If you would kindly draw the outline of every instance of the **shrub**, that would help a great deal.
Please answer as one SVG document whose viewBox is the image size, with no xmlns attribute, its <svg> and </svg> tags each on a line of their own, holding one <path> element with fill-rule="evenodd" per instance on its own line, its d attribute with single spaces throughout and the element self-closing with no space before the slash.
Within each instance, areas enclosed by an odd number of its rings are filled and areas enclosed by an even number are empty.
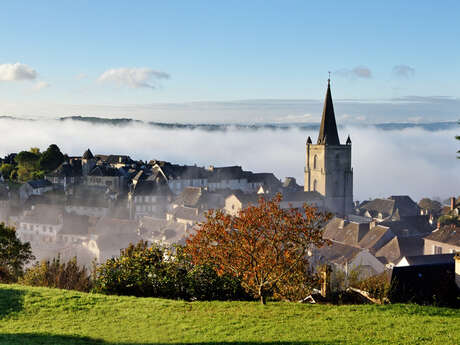
<svg viewBox="0 0 460 345">
<path fill-rule="evenodd" d="M 359 282 L 356 286 L 358 288 L 369 293 L 370 297 L 377 299 L 382 303 L 387 300 L 390 291 L 391 281 L 391 276 L 389 272 L 383 272 L 383 273 L 370 277 Z"/>
<path fill-rule="evenodd" d="M 184 252 L 182 247 L 165 248 L 155 244 L 149 246 L 147 242 L 141 241 L 122 250 L 120 256 L 108 260 L 94 269 L 93 276 L 94 287 L 93 291 L 107 294 L 128 295 L 147 297 L 158 297 L 178 299 L 216 300 L 239 299 L 247 299 L 248 297 L 241 285 L 240 281 L 228 275 L 218 276 L 213 267 L 193 265 L 188 257 Z"/>
<path fill-rule="evenodd" d="M 76 257 L 75 257 L 67 262 L 61 262 L 60 256 L 59 256 L 51 261 L 44 261 L 40 263 L 37 263 L 32 267 L 26 270 L 24 276 L 19 282 L 25 285 L 49 287 L 71 290 L 75 290 L 87 292 L 91 289 L 91 282 L 90 277 L 85 267 L 79 267 Z"/>
</svg>

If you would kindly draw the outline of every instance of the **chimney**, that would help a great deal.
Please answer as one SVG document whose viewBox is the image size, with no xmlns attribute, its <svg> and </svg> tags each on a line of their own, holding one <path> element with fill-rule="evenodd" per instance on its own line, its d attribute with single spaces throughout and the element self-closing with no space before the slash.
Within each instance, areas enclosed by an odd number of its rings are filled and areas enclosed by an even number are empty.
<svg viewBox="0 0 460 345">
<path fill-rule="evenodd" d="M 456 199 L 455 197 L 451 197 L 450 200 L 450 209 L 453 210 L 454 210 L 455 206 Z"/>
<path fill-rule="evenodd" d="M 455 281 L 458 288 L 460 288 L 460 252 L 457 252 L 455 256 L 454 255 L 455 265 Z"/>
</svg>

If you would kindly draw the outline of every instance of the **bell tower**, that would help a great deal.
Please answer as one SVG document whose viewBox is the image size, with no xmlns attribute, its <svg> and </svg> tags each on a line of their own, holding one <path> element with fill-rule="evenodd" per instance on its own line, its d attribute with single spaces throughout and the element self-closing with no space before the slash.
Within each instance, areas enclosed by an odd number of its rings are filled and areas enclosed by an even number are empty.
<svg viewBox="0 0 460 345">
<path fill-rule="evenodd" d="M 353 170 L 351 166 L 351 140 L 349 136 L 344 146 L 340 144 L 331 93 L 330 82 L 328 78 L 327 90 L 323 109 L 322 118 L 317 143 L 313 144 L 309 136 L 306 145 L 306 159 L 304 191 L 316 191 L 325 197 L 326 207 L 332 212 L 342 216 L 346 216 L 352 212 L 353 202 Z"/>
</svg>

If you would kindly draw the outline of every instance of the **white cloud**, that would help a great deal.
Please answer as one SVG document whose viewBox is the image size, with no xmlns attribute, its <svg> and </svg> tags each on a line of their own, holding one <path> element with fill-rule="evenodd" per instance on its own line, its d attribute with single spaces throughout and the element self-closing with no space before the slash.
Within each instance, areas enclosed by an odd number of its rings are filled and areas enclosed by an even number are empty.
<svg viewBox="0 0 460 345">
<path fill-rule="evenodd" d="M 24 64 L 18 62 L 13 64 L 0 64 L 0 81 L 12 81 L 31 80 L 35 80 L 37 77 L 37 72 L 32 68 Z"/>
<path fill-rule="evenodd" d="M 50 84 L 48 82 L 40 81 L 36 83 L 34 87 L 37 90 L 42 90 L 42 89 L 50 87 Z"/>
<path fill-rule="evenodd" d="M 75 76 L 75 77 L 77 80 L 81 80 L 87 78 L 87 74 L 83 73 L 80 73 Z"/>
<path fill-rule="evenodd" d="M 348 78 L 363 78 L 367 79 L 372 78 L 372 72 L 368 67 L 364 66 L 357 66 L 352 69 L 342 69 L 335 71 L 336 75 Z"/>
<path fill-rule="evenodd" d="M 393 74 L 397 76 L 398 77 L 406 78 L 410 78 L 414 76 L 415 74 L 415 69 L 407 65 L 397 65 L 393 67 Z"/>
<path fill-rule="evenodd" d="M 276 122 L 287 122 L 285 123 L 294 122 L 318 122 L 322 119 L 318 116 L 315 116 L 311 114 L 305 114 L 301 115 L 289 115 L 276 119 Z"/>
<path fill-rule="evenodd" d="M 148 68 L 120 68 L 116 69 L 111 69 L 104 72 L 98 79 L 98 81 L 103 82 L 113 82 L 118 84 L 127 86 L 135 88 L 155 88 L 154 80 L 165 79 L 169 79 L 170 75 L 167 73 L 158 71 Z"/>
</svg>

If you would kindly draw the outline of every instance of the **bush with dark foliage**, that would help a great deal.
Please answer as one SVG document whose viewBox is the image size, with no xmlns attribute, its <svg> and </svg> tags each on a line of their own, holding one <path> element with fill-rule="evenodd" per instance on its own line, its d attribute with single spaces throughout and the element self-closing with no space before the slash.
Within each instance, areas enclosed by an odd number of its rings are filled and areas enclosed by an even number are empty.
<svg viewBox="0 0 460 345">
<path fill-rule="evenodd" d="M 26 270 L 24 276 L 19 282 L 25 285 L 49 287 L 71 290 L 74 290 L 86 292 L 90 291 L 92 285 L 91 282 L 90 277 L 85 267 L 81 267 L 78 265 L 76 257 L 67 262 L 61 262 L 60 256 L 50 261 L 44 261 L 40 263 L 37 263 L 32 267 Z"/>
<path fill-rule="evenodd" d="M 158 297 L 175 299 L 198 300 L 238 300 L 250 298 L 241 286 L 240 280 L 228 275 L 218 276 L 213 267 L 192 265 L 190 259 L 184 252 L 182 247 L 165 248 L 155 244 L 150 246 L 147 242 L 141 241 L 135 245 L 131 244 L 127 248 L 122 250 L 119 257 L 109 259 L 104 263 L 94 268 L 93 274 L 94 292 L 122 295 L 130 295 L 142 297 Z"/>
</svg>

